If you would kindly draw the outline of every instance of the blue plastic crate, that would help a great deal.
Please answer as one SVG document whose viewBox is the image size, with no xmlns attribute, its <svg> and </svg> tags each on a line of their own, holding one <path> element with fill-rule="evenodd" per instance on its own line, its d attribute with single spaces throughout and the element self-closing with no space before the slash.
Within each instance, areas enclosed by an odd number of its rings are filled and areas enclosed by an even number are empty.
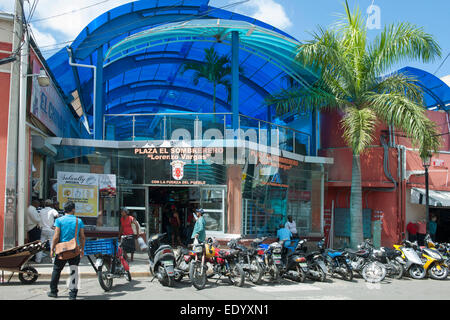
<svg viewBox="0 0 450 320">
<path fill-rule="evenodd" d="M 113 255 L 115 252 L 115 248 L 117 248 L 117 238 L 106 238 L 108 239 L 103 239 L 86 241 L 84 251 L 85 256 L 86 255 L 103 254 L 108 254 Z"/>
</svg>

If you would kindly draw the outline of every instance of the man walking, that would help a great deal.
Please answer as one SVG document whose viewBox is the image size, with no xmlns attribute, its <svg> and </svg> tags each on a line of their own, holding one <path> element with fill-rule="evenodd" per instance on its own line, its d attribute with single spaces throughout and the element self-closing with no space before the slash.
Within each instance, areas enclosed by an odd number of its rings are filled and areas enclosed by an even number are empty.
<svg viewBox="0 0 450 320">
<path fill-rule="evenodd" d="M 204 210 L 202 209 L 197 209 L 196 212 L 198 218 L 195 224 L 191 239 L 194 239 L 194 244 L 204 242 L 206 238 L 206 222 L 203 216 L 204 214 Z"/>
<path fill-rule="evenodd" d="M 58 216 L 58 212 L 53 208 L 53 204 L 51 200 L 47 199 L 45 202 L 45 207 L 40 211 L 41 229 L 41 237 L 40 239 L 42 243 L 49 241 L 53 238 L 55 226 L 54 225 L 55 220 Z M 36 254 L 36 262 L 39 263 L 42 261 L 43 256 L 43 252 L 41 251 Z"/>
<path fill-rule="evenodd" d="M 71 240 L 75 237 L 81 251 L 79 255 L 67 260 L 63 260 L 56 256 L 54 261 L 54 265 L 50 285 L 50 291 L 47 296 L 55 298 L 58 296 L 58 285 L 61 272 L 68 261 L 70 268 L 69 299 L 74 300 L 76 299 L 78 290 L 78 267 L 80 260 L 84 254 L 85 237 L 84 232 L 84 225 L 81 219 L 75 217 L 75 204 L 70 201 L 64 207 L 65 215 L 55 221 L 55 231 L 52 242 L 51 249 L 51 256 L 54 257 L 56 245 L 61 242 L 66 242 Z M 74 233 L 77 229 L 77 234 Z"/>
</svg>

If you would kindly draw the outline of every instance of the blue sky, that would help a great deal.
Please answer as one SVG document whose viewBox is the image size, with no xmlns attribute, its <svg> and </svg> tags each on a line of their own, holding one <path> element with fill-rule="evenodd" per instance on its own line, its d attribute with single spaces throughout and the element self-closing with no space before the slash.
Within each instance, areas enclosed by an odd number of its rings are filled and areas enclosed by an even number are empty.
<svg viewBox="0 0 450 320">
<path fill-rule="evenodd" d="M 67 45 L 67 41 L 73 40 L 77 35 L 89 22 L 102 13 L 112 8 L 132 1 L 130 0 L 79 0 L 75 1 L 63 0 L 39 0 L 32 21 L 33 33 L 44 55 L 48 57 L 59 49 Z M 336 15 L 344 12 L 343 4 L 345 0 L 248 0 L 248 2 L 227 9 L 251 16 L 278 27 L 301 41 L 310 39 L 308 32 L 317 30 L 318 24 L 326 28 L 338 19 Z M 359 6 L 364 14 L 370 5 L 378 6 L 380 10 L 381 28 L 388 24 L 402 22 L 409 22 L 423 27 L 425 31 L 433 35 L 441 47 L 442 51 L 442 58 L 432 63 L 425 64 L 414 61 L 407 61 L 397 66 L 400 68 L 407 65 L 423 69 L 434 74 L 445 58 L 450 52 L 450 0 L 349 0 L 350 7 Z M 450 75 L 450 56 L 435 75 L 439 77 Z M 0 11 L 13 12 L 14 0 L 1 0 L 0 5 Z M 210 5 L 220 7 L 241 1 L 243 0 L 210 0 Z M 368 31 L 369 39 L 373 39 L 380 33 L 381 29 L 373 29 Z M 28 12 L 29 5 L 38 0 L 29 0 L 26 4 L 26 12 Z M 42 21 L 35 21 L 43 18 L 47 18 Z"/>
</svg>

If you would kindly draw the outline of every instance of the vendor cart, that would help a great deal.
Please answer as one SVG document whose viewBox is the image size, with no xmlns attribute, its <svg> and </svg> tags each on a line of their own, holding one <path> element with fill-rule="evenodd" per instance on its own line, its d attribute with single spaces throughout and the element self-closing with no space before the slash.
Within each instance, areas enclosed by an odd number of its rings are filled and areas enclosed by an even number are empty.
<svg viewBox="0 0 450 320">
<path fill-rule="evenodd" d="M 36 241 L 19 246 L 0 252 L 0 269 L 2 272 L 2 281 L 4 278 L 4 271 L 8 271 L 12 273 L 7 282 L 9 282 L 13 276 L 16 271 L 20 280 L 24 284 L 30 284 L 34 283 L 37 279 L 39 275 L 37 271 L 34 267 L 28 265 L 28 262 L 36 253 L 45 249 L 45 241 L 43 244 L 40 240 L 36 240 Z"/>
</svg>

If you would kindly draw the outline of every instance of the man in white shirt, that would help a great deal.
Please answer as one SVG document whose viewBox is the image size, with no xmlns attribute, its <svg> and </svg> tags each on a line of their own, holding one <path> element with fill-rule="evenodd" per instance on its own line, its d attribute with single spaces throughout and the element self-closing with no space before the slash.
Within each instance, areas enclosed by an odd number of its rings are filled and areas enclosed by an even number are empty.
<svg viewBox="0 0 450 320">
<path fill-rule="evenodd" d="M 55 230 L 54 221 L 58 217 L 58 213 L 53 207 L 53 202 L 48 199 L 45 202 L 45 208 L 40 210 L 41 224 L 40 222 L 41 228 L 41 239 L 40 237 L 41 242 L 45 242 L 48 240 L 52 241 Z M 43 252 L 41 251 L 36 254 L 36 262 L 39 263 L 41 262 L 43 256 Z"/>
<path fill-rule="evenodd" d="M 28 241 L 31 242 L 35 241 L 40 239 L 40 215 L 37 209 L 39 206 L 39 202 L 37 199 L 33 199 L 31 204 L 28 208 L 27 210 L 26 223 L 26 228 L 28 235 Z"/>
<path fill-rule="evenodd" d="M 289 215 L 288 218 L 288 220 L 285 225 L 285 228 L 292 232 L 292 238 L 298 238 L 297 231 L 297 229 L 296 224 L 291 215 Z"/>
</svg>

